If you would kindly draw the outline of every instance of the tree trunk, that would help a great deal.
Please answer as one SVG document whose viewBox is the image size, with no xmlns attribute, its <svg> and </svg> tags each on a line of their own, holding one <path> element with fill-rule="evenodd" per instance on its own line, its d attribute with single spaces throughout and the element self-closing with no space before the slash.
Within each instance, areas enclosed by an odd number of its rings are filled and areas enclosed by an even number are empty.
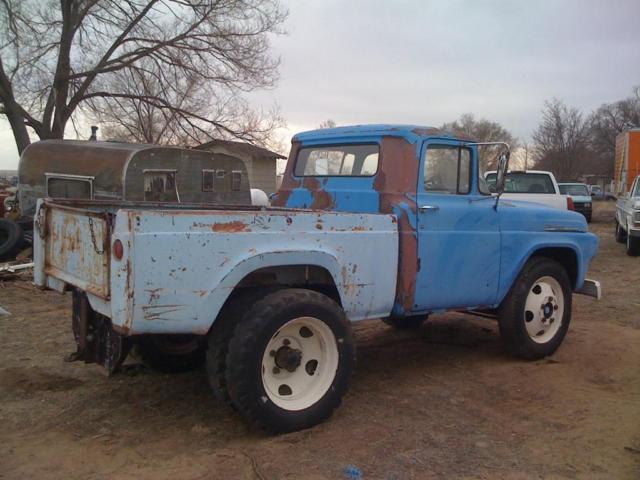
<svg viewBox="0 0 640 480">
<path fill-rule="evenodd" d="M 15 105 L 11 106 L 6 103 L 10 103 L 5 101 L 4 108 L 4 112 L 10 124 L 14 137 L 18 151 L 19 156 L 22 153 L 30 143 L 30 138 L 28 134 L 27 128 L 21 115 L 18 114 L 15 110 Z"/>
</svg>

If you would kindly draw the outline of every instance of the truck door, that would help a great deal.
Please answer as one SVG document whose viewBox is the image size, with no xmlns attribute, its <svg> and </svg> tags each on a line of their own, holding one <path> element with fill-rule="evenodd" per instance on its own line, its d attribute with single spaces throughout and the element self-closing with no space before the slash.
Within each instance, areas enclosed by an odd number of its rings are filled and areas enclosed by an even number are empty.
<svg viewBox="0 0 640 480">
<path fill-rule="evenodd" d="M 499 279 L 500 253 L 500 237 L 498 215 L 490 195 L 479 193 L 477 149 L 466 147 L 458 141 L 426 141 L 422 149 L 416 199 L 419 269 L 416 280 L 415 311 L 420 312 L 444 309 L 493 305 L 496 301 Z"/>
</svg>

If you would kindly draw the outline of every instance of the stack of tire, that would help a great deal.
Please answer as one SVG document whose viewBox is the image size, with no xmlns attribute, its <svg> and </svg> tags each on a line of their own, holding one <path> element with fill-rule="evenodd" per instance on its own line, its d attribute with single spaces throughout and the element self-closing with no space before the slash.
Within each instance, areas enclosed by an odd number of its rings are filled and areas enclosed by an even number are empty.
<svg viewBox="0 0 640 480">
<path fill-rule="evenodd" d="M 0 262 L 5 261 L 13 260 L 23 247 L 25 236 L 23 229 L 17 222 L 7 219 L 0 219 Z"/>
</svg>

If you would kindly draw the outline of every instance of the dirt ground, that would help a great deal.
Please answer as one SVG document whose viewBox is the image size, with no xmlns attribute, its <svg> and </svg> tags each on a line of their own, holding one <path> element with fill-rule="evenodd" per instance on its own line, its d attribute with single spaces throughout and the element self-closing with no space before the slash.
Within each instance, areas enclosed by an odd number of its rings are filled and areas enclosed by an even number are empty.
<svg viewBox="0 0 640 480">
<path fill-rule="evenodd" d="M 598 204 L 591 229 L 601 237 L 600 251 L 588 275 L 602 281 L 604 298 L 600 301 L 575 295 L 573 321 L 563 345 L 553 357 L 535 362 L 516 361 L 503 351 L 495 322 L 461 314 L 436 315 L 418 332 L 398 333 L 376 320 L 357 325 L 358 368 L 342 406 L 328 422 L 307 431 L 272 437 L 245 426 L 231 410 L 213 400 L 203 371 L 168 376 L 145 369 L 134 369 L 108 378 L 100 367 L 62 361 L 74 348 L 70 326 L 70 296 L 36 290 L 27 278 L 0 282 L 0 304 L 12 315 L 0 315 L 0 478 L 165 479 L 341 479 L 346 465 L 357 465 L 365 479 L 482 478 L 528 479 L 537 478 L 639 479 L 640 469 L 640 258 L 630 258 L 613 238 L 613 204 Z"/>
</svg>

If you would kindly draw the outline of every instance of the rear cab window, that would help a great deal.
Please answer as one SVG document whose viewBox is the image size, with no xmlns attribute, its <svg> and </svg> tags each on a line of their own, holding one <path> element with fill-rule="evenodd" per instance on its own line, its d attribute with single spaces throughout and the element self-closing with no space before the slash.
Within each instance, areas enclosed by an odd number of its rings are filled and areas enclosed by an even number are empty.
<svg viewBox="0 0 640 480">
<path fill-rule="evenodd" d="M 358 145 L 340 145 L 305 147 L 301 148 L 297 154 L 294 175 L 300 177 L 332 176 L 337 177 L 364 177 L 373 176 L 377 173 L 379 160 L 379 146 L 375 144 L 360 144 Z"/>
<path fill-rule="evenodd" d="M 565 195 L 576 196 L 590 196 L 586 185 L 572 184 L 559 185 L 559 189 L 561 194 Z"/>
</svg>

